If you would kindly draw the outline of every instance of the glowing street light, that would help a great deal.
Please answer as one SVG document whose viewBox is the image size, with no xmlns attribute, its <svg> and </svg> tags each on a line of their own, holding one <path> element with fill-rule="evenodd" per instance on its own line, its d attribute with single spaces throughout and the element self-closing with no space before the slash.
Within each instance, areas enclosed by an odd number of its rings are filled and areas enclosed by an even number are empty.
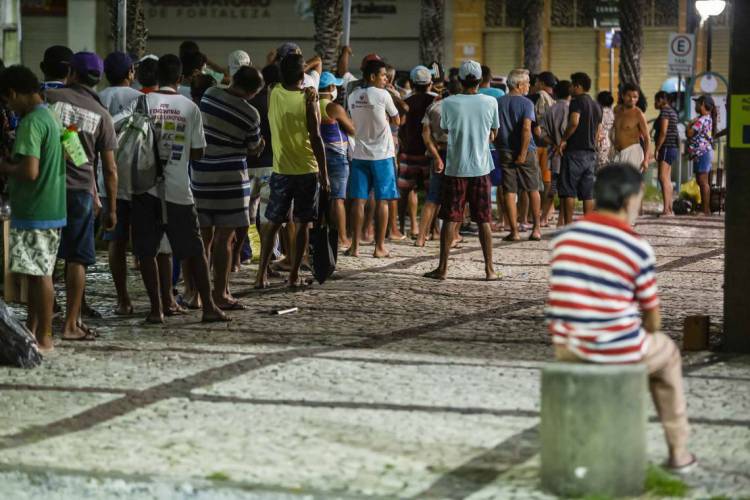
<svg viewBox="0 0 750 500">
<path fill-rule="evenodd" d="M 712 16 L 717 16 L 721 14 L 724 10 L 726 6 L 726 0 L 697 0 L 695 3 L 696 10 L 697 10 L 702 20 L 706 21 L 705 20 Z"/>
</svg>

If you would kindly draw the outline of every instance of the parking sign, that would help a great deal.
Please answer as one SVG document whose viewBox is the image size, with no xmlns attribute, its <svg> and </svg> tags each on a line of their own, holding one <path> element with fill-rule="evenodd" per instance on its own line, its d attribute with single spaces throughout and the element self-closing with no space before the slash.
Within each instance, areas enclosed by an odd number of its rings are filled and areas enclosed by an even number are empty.
<svg viewBox="0 0 750 500">
<path fill-rule="evenodd" d="M 669 38 L 668 51 L 668 73 L 671 75 L 692 75 L 694 70 L 695 38 L 695 34 L 671 33 Z"/>
</svg>

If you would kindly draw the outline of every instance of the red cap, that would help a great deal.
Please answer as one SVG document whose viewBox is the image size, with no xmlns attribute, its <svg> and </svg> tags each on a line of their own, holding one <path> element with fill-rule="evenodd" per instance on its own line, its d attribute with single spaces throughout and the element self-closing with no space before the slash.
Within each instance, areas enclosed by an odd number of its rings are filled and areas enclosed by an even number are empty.
<svg viewBox="0 0 750 500">
<path fill-rule="evenodd" d="M 367 63 L 371 61 L 382 61 L 382 59 L 378 54 L 372 53 L 365 56 L 362 61 L 360 69 L 362 69 L 363 70 Z"/>
</svg>

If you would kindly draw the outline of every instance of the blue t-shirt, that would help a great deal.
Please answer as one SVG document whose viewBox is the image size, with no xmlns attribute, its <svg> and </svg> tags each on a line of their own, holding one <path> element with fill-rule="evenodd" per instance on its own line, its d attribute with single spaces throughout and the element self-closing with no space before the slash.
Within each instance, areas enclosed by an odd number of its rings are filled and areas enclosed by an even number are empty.
<svg viewBox="0 0 750 500">
<path fill-rule="evenodd" d="M 499 98 L 507 94 L 501 89 L 490 87 L 483 87 L 478 89 L 479 94 L 487 95 L 494 98 Z"/>
<path fill-rule="evenodd" d="M 456 177 L 477 177 L 489 174 L 494 168 L 490 154 L 489 137 L 491 129 L 499 129 L 499 121 L 498 110 L 495 99 L 481 94 L 471 95 L 465 94 L 451 96 L 443 100 L 441 119 L 441 128 L 448 131 L 448 142 L 445 175 Z"/>
<path fill-rule="evenodd" d="M 503 151 L 510 152 L 515 155 L 518 155 L 520 151 L 523 127 L 523 121 L 528 118 L 532 123 L 532 127 L 536 120 L 533 102 L 525 96 L 515 95 L 506 95 L 497 100 L 497 105 L 499 112 L 501 126 L 498 134 L 498 148 Z M 534 152 L 536 149 L 532 132 L 532 136 L 528 148 L 528 152 Z"/>
</svg>

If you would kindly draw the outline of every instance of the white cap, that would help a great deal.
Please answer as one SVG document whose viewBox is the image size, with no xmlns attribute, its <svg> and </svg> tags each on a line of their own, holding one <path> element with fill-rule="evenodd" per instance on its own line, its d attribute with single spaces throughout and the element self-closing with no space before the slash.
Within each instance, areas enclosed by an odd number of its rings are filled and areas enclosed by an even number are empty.
<svg viewBox="0 0 750 500">
<path fill-rule="evenodd" d="M 234 74 L 238 71 L 240 67 L 245 66 L 251 66 L 252 64 L 250 57 L 246 51 L 240 50 L 235 50 L 229 54 L 228 63 L 228 67 L 230 76 L 234 76 Z"/>
<path fill-rule="evenodd" d="M 478 62 L 471 60 L 466 60 L 461 63 L 459 70 L 459 79 L 464 80 L 471 75 L 475 80 L 480 81 L 482 77 L 482 71 L 481 66 Z"/>
<path fill-rule="evenodd" d="M 158 61 L 159 59 L 159 57 L 154 54 L 149 54 L 142 57 L 142 58 L 138 60 L 138 63 L 141 63 L 147 60 L 153 60 Z"/>
</svg>

